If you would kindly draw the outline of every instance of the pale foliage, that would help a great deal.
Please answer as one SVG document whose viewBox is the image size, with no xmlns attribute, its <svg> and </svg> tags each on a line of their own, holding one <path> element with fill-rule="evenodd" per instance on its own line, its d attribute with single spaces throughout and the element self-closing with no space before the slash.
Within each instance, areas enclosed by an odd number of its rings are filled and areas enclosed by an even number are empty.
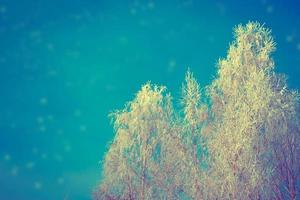
<svg viewBox="0 0 300 200">
<path fill-rule="evenodd" d="M 187 155 L 189 157 L 190 161 L 188 166 L 186 166 L 186 172 L 188 175 L 188 180 L 186 192 L 191 198 L 195 199 L 204 198 L 204 190 L 205 188 L 203 184 L 205 184 L 204 177 L 205 173 L 204 173 L 206 165 L 206 139 L 203 135 L 203 128 L 207 120 L 208 110 L 206 105 L 201 102 L 201 96 L 200 87 L 193 75 L 189 70 L 186 75 L 185 82 L 182 88 L 182 97 L 181 102 L 183 109 L 183 117 L 181 125 L 182 138 L 181 139 L 183 145 L 185 145 L 188 150 Z"/>
<path fill-rule="evenodd" d="M 292 130 L 288 130 L 287 123 L 297 120 L 296 111 L 298 96 L 296 92 L 286 90 L 287 86 L 282 77 L 275 74 L 273 70 L 274 64 L 270 55 L 275 48 L 274 43 L 269 31 L 257 23 L 250 23 L 245 26 L 238 26 L 235 30 L 235 41 L 230 47 L 227 58 L 220 60 L 219 65 L 218 78 L 215 80 L 210 88 L 210 93 L 214 99 L 218 99 L 217 103 L 213 102 L 213 114 L 217 117 L 212 123 L 214 127 L 209 145 L 209 149 L 211 154 L 212 164 L 211 176 L 216 177 L 215 182 L 215 188 L 217 188 L 219 198 L 226 199 L 241 199 L 248 198 L 255 199 L 264 198 L 262 199 L 271 198 L 274 194 L 274 188 L 270 187 L 273 183 L 271 177 L 274 177 L 274 166 L 270 163 L 275 163 L 279 160 L 272 160 L 275 156 L 272 147 L 276 138 L 282 138 L 281 141 L 285 141 L 288 137 L 287 133 Z M 299 132 L 295 132 L 294 135 L 299 135 Z"/>
<path fill-rule="evenodd" d="M 137 93 L 136 97 L 133 101 L 128 103 L 125 109 L 112 114 L 116 133 L 115 139 L 106 155 L 104 167 L 104 180 L 100 189 L 107 198 L 136 199 L 151 199 L 151 195 L 159 195 L 158 187 L 153 187 L 153 185 L 162 184 L 159 178 L 153 179 L 159 174 L 159 165 L 167 165 L 172 163 L 164 163 L 164 158 L 162 155 L 162 148 L 165 148 L 162 142 L 166 137 L 165 135 L 171 130 L 172 117 L 173 113 L 170 96 L 164 94 L 165 88 L 147 84 L 142 87 L 141 91 Z M 164 153 L 166 157 L 169 152 L 166 151 Z"/>
<path fill-rule="evenodd" d="M 214 112 L 219 118 L 213 122 L 215 127 L 214 134 L 209 144 L 213 164 L 212 177 L 218 177 L 216 184 L 218 192 L 220 198 L 232 199 L 242 199 L 258 193 L 263 184 L 264 180 L 268 178 L 268 170 L 264 171 L 262 159 L 262 155 L 267 151 L 265 148 L 267 144 L 269 135 L 261 132 L 263 126 L 270 112 L 269 108 L 274 97 L 271 82 L 273 63 L 269 56 L 274 48 L 274 45 L 268 30 L 255 23 L 250 23 L 245 26 L 238 26 L 235 30 L 235 41 L 230 47 L 227 58 L 219 61 L 218 77 L 213 83 L 210 91 L 214 98 L 221 99 L 222 102 L 216 107 Z"/>
<path fill-rule="evenodd" d="M 288 90 L 284 75 L 279 75 L 274 72 L 274 64 L 271 55 L 275 48 L 275 44 L 271 36 L 271 32 L 259 24 L 251 22 L 244 26 L 240 25 L 235 28 L 234 41 L 230 46 L 227 57 L 219 61 L 217 78 L 206 89 L 206 95 L 202 94 L 201 89 L 192 73 L 188 70 L 182 89 L 181 105 L 183 109 L 179 112 L 175 112 L 172 105 L 171 96 L 164 91 L 167 89 L 149 83 L 143 86 L 133 101 L 127 103 L 125 109 L 113 113 L 112 117 L 116 134 L 104 159 L 103 172 L 103 178 L 99 188 L 95 194 L 95 199 L 294 199 L 299 198 L 300 164 L 299 100 L 297 91 Z"/>
</svg>

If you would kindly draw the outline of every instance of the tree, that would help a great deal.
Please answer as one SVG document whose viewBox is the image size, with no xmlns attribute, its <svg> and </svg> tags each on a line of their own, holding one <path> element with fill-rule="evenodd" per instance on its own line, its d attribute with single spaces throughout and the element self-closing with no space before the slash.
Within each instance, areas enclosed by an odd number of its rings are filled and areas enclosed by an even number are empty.
<svg viewBox="0 0 300 200">
<path fill-rule="evenodd" d="M 273 166 L 273 173 L 269 184 L 271 187 L 274 198 L 281 199 L 296 199 L 300 197 L 300 189 L 299 185 L 300 177 L 300 142 L 299 109 L 299 96 L 297 92 L 292 90 L 287 90 L 286 80 L 284 76 L 273 76 L 273 84 L 274 96 L 272 99 L 272 109 L 269 113 L 269 117 L 266 121 L 265 132 L 272 135 L 270 147 L 272 158 L 268 164 Z"/>
<path fill-rule="evenodd" d="M 215 187 L 217 187 L 219 192 L 219 198 L 230 199 L 243 199 L 247 197 L 250 199 L 262 199 L 273 198 L 274 190 L 270 185 L 273 184 L 271 179 L 278 176 L 273 173 L 280 160 L 275 159 L 277 142 L 284 141 L 288 138 L 287 122 L 287 119 L 291 120 L 298 118 L 295 116 L 297 101 L 297 93 L 293 91 L 291 92 L 286 92 L 286 85 L 283 81 L 283 76 L 276 75 L 274 71 L 274 63 L 270 55 L 275 50 L 275 46 L 269 30 L 257 23 L 249 23 L 245 26 L 238 26 L 235 30 L 235 40 L 229 49 L 227 58 L 220 60 L 219 64 L 218 77 L 211 85 L 209 93 L 211 96 L 215 118 L 213 124 L 215 129 L 211 138 L 209 146 L 213 165 L 211 173 L 216 182 Z M 293 135 L 300 135 L 296 131 Z"/>
<path fill-rule="evenodd" d="M 182 95 L 181 102 L 183 110 L 182 129 L 182 144 L 186 146 L 187 152 L 187 156 L 191 161 L 189 166 L 187 167 L 186 171 L 189 177 L 188 182 L 186 186 L 189 196 L 194 199 L 204 199 L 204 189 L 203 182 L 205 163 L 205 152 L 206 144 L 205 137 L 203 137 L 202 132 L 206 122 L 208 113 L 206 105 L 201 101 L 201 97 L 200 86 L 194 77 L 192 73 L 188 70 L 186 74 L 185 81 L 182 87 Z"/>
<path fill-rule="evenodd" d="M 181 103 L 182 109 L 178 111 L 173 108 L 171 95 L 166 93 L 166 89 L 149 83 L 143 86 L 136 96 L 134 100 L 126 104 L 125 108 L 111 114 L 114 123 L 115 137 L 104 158 L 103 171 L 103 176 L 100 186 L 95 194 L 95 199 L 104 199 L 108 200 L 121 199 L 296 199 L 300 197 L 300 139 L 299 96 L 297 91 L 288 89 L 285 76 L 274 72 L 274 62 L 271 56 L 276 47 L 270 31 L 258 23 L 251 22 L 244 26 L 240 25 L 235 28 L 234 42 L 230 45 L 227 57 L 219 60 L 217 77 L 206 89 L 206 95 L 202 94 L 200 87 L 192 73 L 188 70 L 182 89 Z"/>
<path fill-rule="evenodd" d="M 100 189 L 100 199 L 151 199 L 151 195 L 155 194 L 155 187 L 156 183 L 155 174 L 158 170 L 158 165 L 159 159 L 161 153 L 159 147 L 164 136 L 170 129 L 170 123 L 172 115 L 172 108 L 170 102 L 170 96 L 164 94 L 165 88 L 152 85 L 148 83 L 142 87 L 141 91 L 138 92 L 135 99 L 127 104 L 124 110 L 114 112 L 112 115 L 116 134 L 115 138 L 106 155 L 104 165 L 104 179 Z"/>
</svg>

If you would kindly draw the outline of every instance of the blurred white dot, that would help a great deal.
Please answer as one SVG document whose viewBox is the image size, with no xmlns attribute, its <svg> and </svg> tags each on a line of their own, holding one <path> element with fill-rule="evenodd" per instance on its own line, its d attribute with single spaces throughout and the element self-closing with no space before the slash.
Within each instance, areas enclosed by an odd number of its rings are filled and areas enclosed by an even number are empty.
<svg viewBox="0 0 300 200">
<path fill-rule="evenodd" d="M 40 126 L 39 128 L 40 132 L 45 132 L 46 131 L 46 127 L 44 126 Z"/>
<path fill-rule="evenodd" d="M 66 81 L 65 85 L 66 87 L 70 87 L 73 86 L 73 83 L 69 81 Z"/>
<path fill-rule="evenodd" d="M 37 147 L 33 147 L 32 150 L 33 153 L 36 154 L 38 153 L 38 151 Z"/>
<path fill-rule="evenodd" d="M 64 147 L 64 149 L 66 152 L 70 152 L 71 150 L 71 146 L 68 144 L 67 143 Z"/>
<path fill-rule="evenodd" d="M 211 43 L 214 43 L 215 41 L 215 37 L 211 35 L 208 37 L 208 41 Z"/>
<path fill-rule="evenodd" d="M 11 173 L 13 176 L 17 176 L 19 172 L 19 168 L 17 166 L 13 166 L 11 170 Z"/>
<path fill-rule="evenodd" d="M 58 73 L 56 70 L 52 69 L 48 71 L 48 75 L 51 76 L 56 76 Z"/>
<path fill-rule="evenodd" d="M 150 9 L 154 9 L 155 7 L 154 1 L 153 3 L 152 1 L 148 3 L 148 8 Z"/>
<path fill-rule="evenodd" d="M 7 9 L 7 7 L 2 5 L 1 7 L 0 5 L 0 13 L 2 14 L 6 13 Z"/>
<path fill-rule="evenodd" d="M 300 52 L 300 43 L 298 43 L 297 46 L 297 50 L 299 50 Z"/>
<path fill-rule="evenodd" d="M 48 43 L 46 46 L 46 48 L 50 51 L 54 50 L 54 45 L 52 43 Z"/>
<path fill-rule="evenodd" d="M 82 132 L 86 132 L 87 129 L 85 125 L 80 125 L 80 131 Z"/>
<path fill-rule="evenodd" d="M 11 159 L 11 158 L 10 154 L 5 154 L 4 157 L 5 162 L 6 161 L 10 161 Z"/>
<path fill-rule="evenodd" d="M 168 71 L 169 73 L 173 72 L 176 66 L 176 61 L 174 60 L 170 60 L 168 66 Z"/>
<path fill-rule="evenodd" d="M 182 2 L 182 6 L 186 7 L 194 5 L 193 4 L 193 0 L 186 0 Z"/>
<path fill-rule="evenodd" d="M 38 117 L 37 118 L 37 122 L 40 124 L 44 122 L 44 118 L 40 116 Z"/>
<path fill-rule="evenodd" d="M 54 120 L 54 116 L 52 115 L 48 115 L 47 117 L 49 121 L 53 121 Z"/>
<path fill-rule="evenodd" d="M 47 160 L 48 156 L 46 153 L 42 153 L 41 158 L 45 160 L 46 158 Z"/>
<path fill-rule="evenodd" d="M 54 160 L 59 161 L 59 162 L 63 161 L 63 159 L 62 155 L 58 154 L 55 154 L 54 156 Z"/>
<path fill-rule="evenodd" d="M 38 38 L 41 37 L 42 33 L 40 30 L 35 30 L 30 33 L 30 37 L 34 38 Z"/>
<path fill-rule="evenodd" d="M 76 117 L 80 117 L 81 115 L 81 110 L 80 109 L 76 109 L 74 112 L 74 116 Z"/>
<path fill-rule="evenodd" d="M 62 129 L 58 129 L 57 132 L 60 136 L 61 135 L 63 134 L 63 130 Z"/>
<path fill-rule="evenodd" d="M 35 165 L 35 163 L 31 161 L 30 161 L 26 163 L 25 167 L 28 169 L 32 169 Z"/>
<path fill-rule="evenodd" d="M 114 85 L 110 84 L 107 84 L 104 86 L 106 91 L 111 92 L 112 92 L 117 89 L 116 88 Z"/>
<path fill-rule="evenodd" d="M 170 60 L 169 62 L 169 66 L 174 67 L 176 66 L 176 61 L 174 60 Z"/>
<path fill-rule="evenodd" d="M 10 125 L 11 128 L 14 129 L 17 127 L 16 123 L 14 122 L 13 121 Z"/>
<path fill-rule="evenodd" d="M 267 6 L 267 13 L 273 13 L 274 11 L 274 7 L 272 5 L 268 5 L 270 6 Z"/>
<path fill-rule="evenodd" d="M 70 17 L 76 20 L 78 20 L 82 19 L 82 16 L 80 15 L 70 15 Z"/>
<path fill-rule="evenodd" d="M 140 25 L 143 26 L 147 26 L 148 24 L 146 20 L 142 19 L 140 19 L 139 22 Z"/>
<path fill-rule="evenodd" d="M 62 184 L 64 183 L 64 178 L 62 177 L 60 177 L 57 179 L 57 183 L 61 185 Z"/>
<path fill-rule="evenodd" d="M 79 58 L 80 54 L 80 52 L 76 50 L 67 50 L 66 53 L 66 55 L 75 59 Z"/>
<path fill-rule="evenodd" d="M 39 190 L 42 188 L 42 183 L 38 181 L 37 181 L 35 182 L 34 183 L 34 189 Z"/>
<path fill-rule="evenodd" d="M 128 38 L 125 36 L 120 36 L 119 39 L 119 43 L 124 45 L 128 44 Z"/>
<path fill-rule="evenodd" d="M 1 63 L 5 63 L 6 62 L 6 58 L 4 57 L 0 57 L 0 61 Z"/>
<path fill-rule="evenodd" d="M 222 3 L 218 2 L 216 5 L 218 10 L 221 15 L 224 15 L 226 12 L 226 6 Z"/>
<path fill-rule="evenodd" d="M 137 14 L 136 13 L 136 9 L 135 8 L 131 8 L 130 10 L 130 14 L 133 15 Z"/>
<path fill-rule="evenodd" d="M 286 37 L 286 41 L 289 43 L 293 41 L 294 38 L 293 35 L 287 35 Z"/>
<path fill-rule="evenodd" d="M 42 97 L 40 100 L 40 104 L 42 105 L 46 105 L 48 103 L 48 99 L 46 97 Z"/>
</svg>

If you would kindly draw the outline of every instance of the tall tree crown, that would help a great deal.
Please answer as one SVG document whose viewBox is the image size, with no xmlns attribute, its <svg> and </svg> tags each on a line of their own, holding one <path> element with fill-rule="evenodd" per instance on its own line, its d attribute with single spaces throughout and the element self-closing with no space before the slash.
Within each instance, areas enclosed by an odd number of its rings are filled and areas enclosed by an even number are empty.
<svg viewBox="0 0 300 200">
<path fill-rule="evenodd" d="M 230 46 L 226 57 L 219 60 L 217 78 L 206 88 L 209 105 L 204 102 L 200 86 L 190 70 L 186 74 L 185 81 L 182 87 L 181 110 L 174 110 L 171 95 L 166 93 L 166 88 L 148 83 L 143 86 L 132 101 L 128 102 L 123 110 L 117 111 L 111 114 L 115 129 L 115 137 L 104 159 L 103 179 L 96 195 L 95 199 L 238 199 L 295 199 L 300 197 L 300 139 L 299 116 L 299 96 L 297 91 L 288 89 L 285 76 L 275 73 L 272 54 L 275 50 L 275 44 L 270 30 L 256 22 L 250 22 L 244 26 L 239 24 L 234 30 L 234 40 Z M 182 110 L 182 115 L 178 114 Z"/>
</svg>

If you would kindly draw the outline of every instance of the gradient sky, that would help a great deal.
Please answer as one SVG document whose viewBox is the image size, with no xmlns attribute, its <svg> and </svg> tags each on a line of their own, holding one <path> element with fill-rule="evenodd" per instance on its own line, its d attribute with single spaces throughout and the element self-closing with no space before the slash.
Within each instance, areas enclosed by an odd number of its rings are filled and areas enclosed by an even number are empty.
<svg viewBox="0 0 300 200">
<path fill-rule="evenodd" d="M 189 66 L 202 86 L 208 85 L 215 76 L 217 60 L 225 56 L 229 45 L 232 40 L 232 28 L 238 24 L 256 21 L 263 23 L 271 29 L 277 45 L 277 50 L 274 56 L 277 72 L 286 73 L 289 77 L 289 87 L 300 89 L 300 2 L 288 0 L 233 0 L 229 1 L 199 0 L 161 0 L 157 1 L 69 0 L 0 0 L 0 178 L 0 199 L 19 200 L 76 199 L 81 200 L 90 199 L 93 188 L 99 183 L 101 172 L 101 160 L 114 134 L 107 114 L 116 109 L 121 109 L 126 102 L 132 99 L 141 86 L 148 81 L 166 86 L 173 96 L 178 97 L 185 72 Z M 178 104 L 177 98 L 173 103 Z"/>
</svg>

